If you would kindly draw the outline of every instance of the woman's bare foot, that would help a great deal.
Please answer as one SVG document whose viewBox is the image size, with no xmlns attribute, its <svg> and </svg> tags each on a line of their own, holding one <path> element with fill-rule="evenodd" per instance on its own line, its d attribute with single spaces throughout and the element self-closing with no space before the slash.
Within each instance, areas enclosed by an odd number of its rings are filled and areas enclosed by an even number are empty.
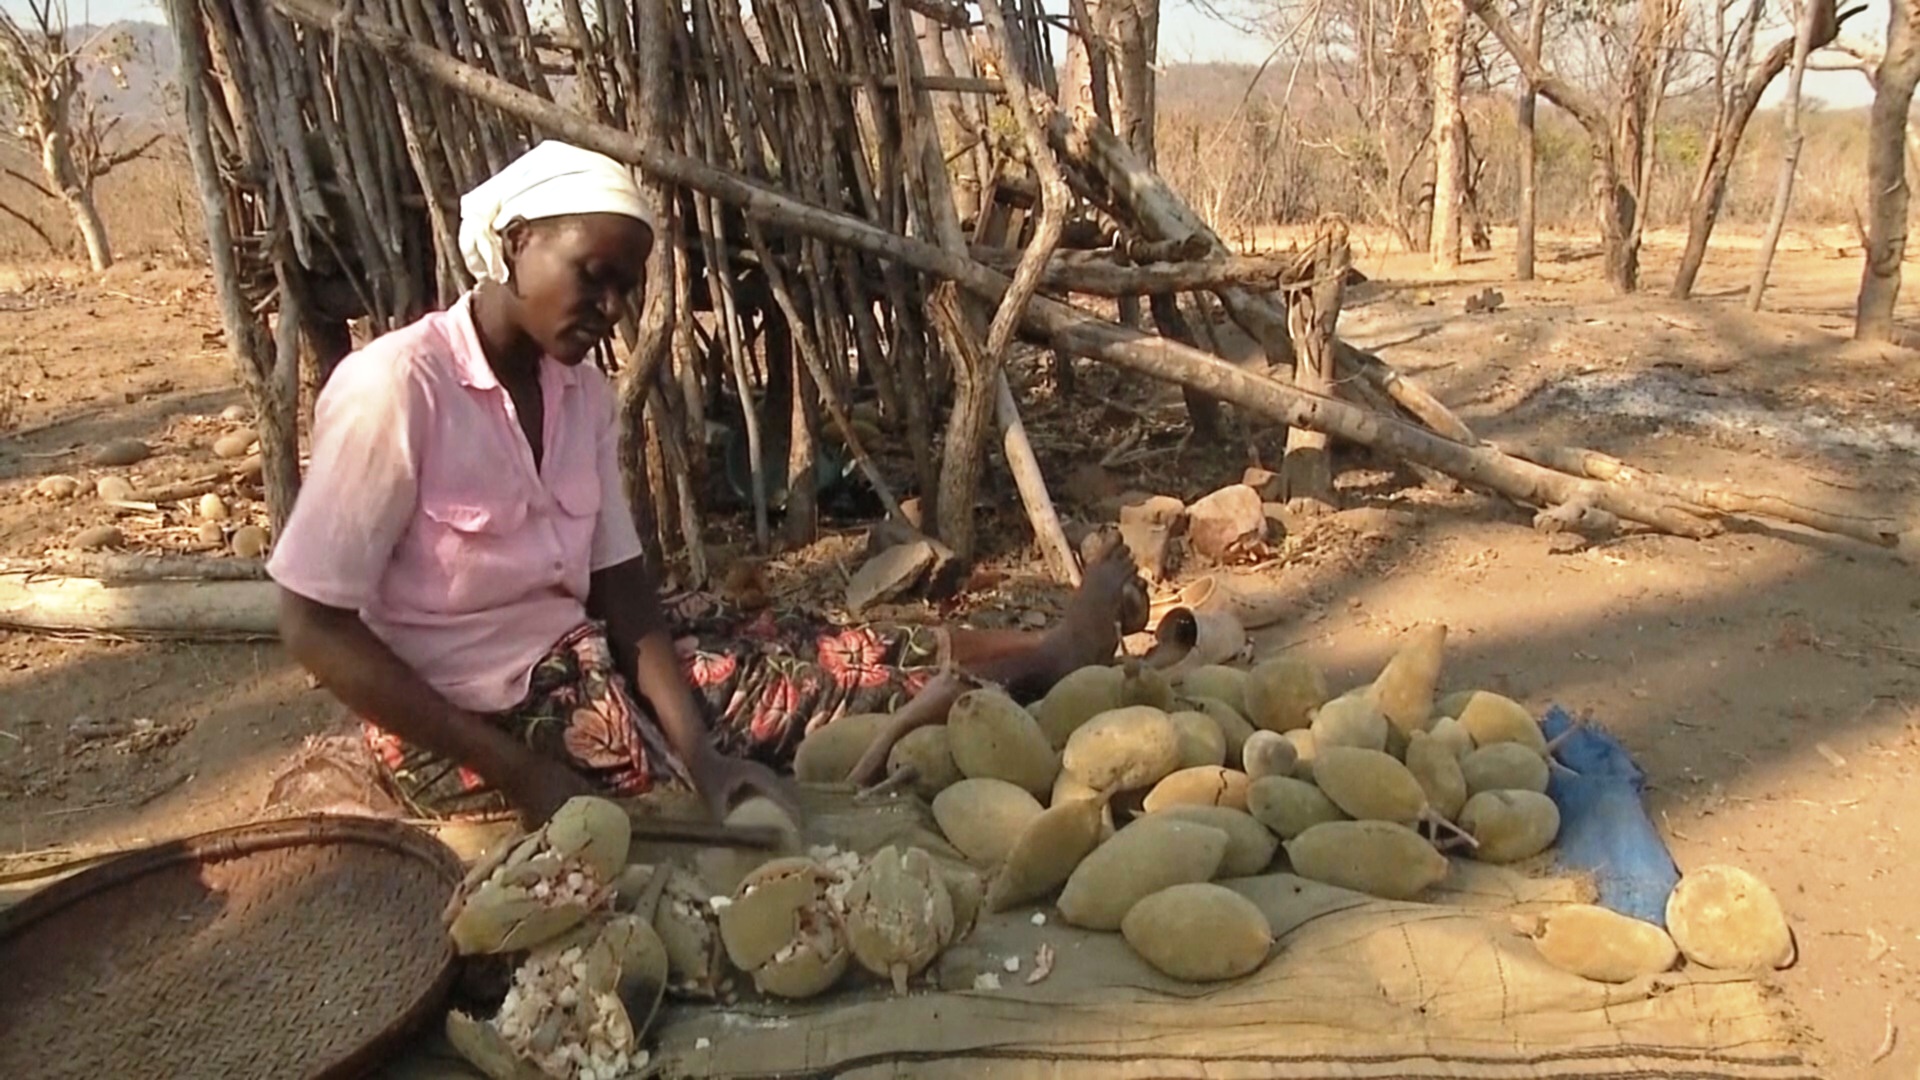
<svg viewBox="0 0 1920 1080">
<path fill-rule="evenodd" d="M 1084 569 L 1082 585 L 1069 602 L 1063 622 L 1047 633 L 1049 645 L 1061 659 L 1060 677 L 1081 667 L 1111 662 L 1123 636 L 1146 627 L 1149 600 L 1144 582 L 1140 579 L 1131 552 L 1116 530 L 1104 530 L 1091 535 L 1083 546 Z"/>
</svg>

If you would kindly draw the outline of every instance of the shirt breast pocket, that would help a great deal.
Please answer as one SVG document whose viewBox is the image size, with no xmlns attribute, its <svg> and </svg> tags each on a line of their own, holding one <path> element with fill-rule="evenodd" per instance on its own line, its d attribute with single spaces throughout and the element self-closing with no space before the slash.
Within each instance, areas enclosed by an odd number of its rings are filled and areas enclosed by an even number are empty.
<svg viewBox="0 0 1920 1080">
<path fill-rule="evenodd" d="M 424 498 L 421 505 L 427 535 L 422 538 L 435 575 L 443 586 L 446 611 L 472 612 L 512 600 L 526 589 L 529 578 L 537 573 L 538 546 L 525 534 L 530 506 L 525 499 L 512 496 L 445 496 Z"/>
</svg>

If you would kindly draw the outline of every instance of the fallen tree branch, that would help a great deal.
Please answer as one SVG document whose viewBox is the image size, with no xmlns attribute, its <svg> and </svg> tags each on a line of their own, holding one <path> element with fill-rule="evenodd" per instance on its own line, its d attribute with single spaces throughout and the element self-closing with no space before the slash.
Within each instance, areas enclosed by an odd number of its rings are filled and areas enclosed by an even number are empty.
<svg viewBox="0 0 1920 1080">
<path fill-rule="evenodd" d="M 1529 505 L 1551 507 L 1589 491 L 1595 507 L 1666 532 L 1698 539 L 1719 532 L 1717 525 L 1664 498 L 1572 476 L 1509 456 L 1489 446 L 1469 446 L 1392 417 L 1286 386 L 1264 375 L 1245 372 L 1197 349 L 1093 318 L 1065 304 L 1036 296 L 1029 307 L 1026 323 L 1061 348 L 1198 390 L 1285 424 L 1319 430 L 1423 464 Z M 951 280 L 982 297 L 998 301 L 1010 286 L 1008 278 L 955 252 L 887 231 L 859 218 L 814 206 L 693 158 L 653 148 L 638 136 L 591 120 L 366 18 L 334 23 L 339 8 L 325 0 L 273 0 L 281 12 L 312 25 L 331 26 L 435 80 L 570 141 L 636 165 L 665 180 L 687 186 L 741 208 L 747 214 L 815 239 L 851 247 Z"/>
<path fill-rule="evenodd" d="M 1199 260 L 1128 265 L 1117 260 L 1118 252 L 1077 252 L 1056 255 L 1040 277 L 1040 289 L 1050 293 L 1067 292 L 1106 297 L 1148 295 L 1159 292 L 1179 292 L 1235 286 L 1274 290 L 1303 288 L 1312 283 L 1294 281 L 1295 260 L 1277 255 L 1206 257 Z M 973 259 L 1003 272 L 1011 272 L 1019 262 L 1016 251 L 974 245 L 969 252 Z"/>
<path fill-rule="evenodd" d="M 0 628 L 59 633 L 100 633 L 136 637 L 158 637 L 203 640 L 270 640 L 277 637 L 278 589 L 271 581 L 165 580 L 120 584 L 84 577 L 49 577 L 37 573 L 0 573 Z"/>
<path fill-rule="evenodd" d="M 40 558 L 0 558 L 0 575 L 21 575 L 29 578 L 66 577 L 87 578 L 114 585 L 171 581 L 268 581 L 263 560 L 256 559 L 160 554 L 115 553 L 90 553 L 63 551 Z"/>
<path fill-rule="evenodd" d="M 1630 487 L 1720 513 L 1745 514 L 1774 518 L 1889 549 L 1899 543 L 1901 524 L 1891 519 L 1858 516 L 1806 506 L 1776 494 L 1745 491 L 1663 475 L 1640 469 L 1603 453 L 1583 448 L 1524 446 L 1511 448 L 1513 456 L 1576 476 Z"/>
</svg>

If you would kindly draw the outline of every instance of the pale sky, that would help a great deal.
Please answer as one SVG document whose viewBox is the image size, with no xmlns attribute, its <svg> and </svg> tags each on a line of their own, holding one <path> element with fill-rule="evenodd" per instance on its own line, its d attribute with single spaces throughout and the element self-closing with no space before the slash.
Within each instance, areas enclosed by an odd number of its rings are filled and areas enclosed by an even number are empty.
<svg viewBox="0 0 1920 1080">
<path fill-rule="evenodd" d="M 1224 26 L 1199 10 L 1188 0 L 1165 0 L 1160 47 L 1162 63 L 1215 62 L 1257 64 L 1267 57 L 1272 43 Z M 69 0 L 71 18 L 76 22 L 106 23 L 123 19 L 158 22 L 165 18 L 158 0 Z M 1859 73 L 1809 71 L 1803 91 L 1835 107 L 1860 107 L 1871 101 L 1871 91 Z M 1858 42 L 1878 41 L 1884 32 L 1887 0 L 1865 0 L 1867 10 L 1847 23 L 1845 38 Z M 26 0 L 0 0 L 0 9 L 25 14 Z M 1764 104 L 1770 105 L 1782 95 L 1786 79 L 1776 79 Z"/>
</svg>

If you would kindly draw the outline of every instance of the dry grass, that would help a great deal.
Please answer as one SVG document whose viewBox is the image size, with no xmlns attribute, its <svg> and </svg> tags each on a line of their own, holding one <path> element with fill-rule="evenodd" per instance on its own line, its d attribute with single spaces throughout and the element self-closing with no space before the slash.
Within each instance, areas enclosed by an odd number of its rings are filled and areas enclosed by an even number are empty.
<svg viewBox="0 0 1920 1080">
<path fill-rule="evenodd" d="M 202 221 L 184 145 L 174 138 L 156 144 L 148 157 L 132 162 L 99 181 L 96 195 L 117 257 L 201 262 L 205 243 Z M 63 208 L 9 177 L 0 174 L 0 199 L 35 220 L 58 245 L 54 250 L 19 222 L 0 214 L 0 262 L 21 263 L 84 261 L 84 247 Z M 37 161 L 12 146 L 0 146 L 0 165 L 37 177 Z"/>
</svg>

